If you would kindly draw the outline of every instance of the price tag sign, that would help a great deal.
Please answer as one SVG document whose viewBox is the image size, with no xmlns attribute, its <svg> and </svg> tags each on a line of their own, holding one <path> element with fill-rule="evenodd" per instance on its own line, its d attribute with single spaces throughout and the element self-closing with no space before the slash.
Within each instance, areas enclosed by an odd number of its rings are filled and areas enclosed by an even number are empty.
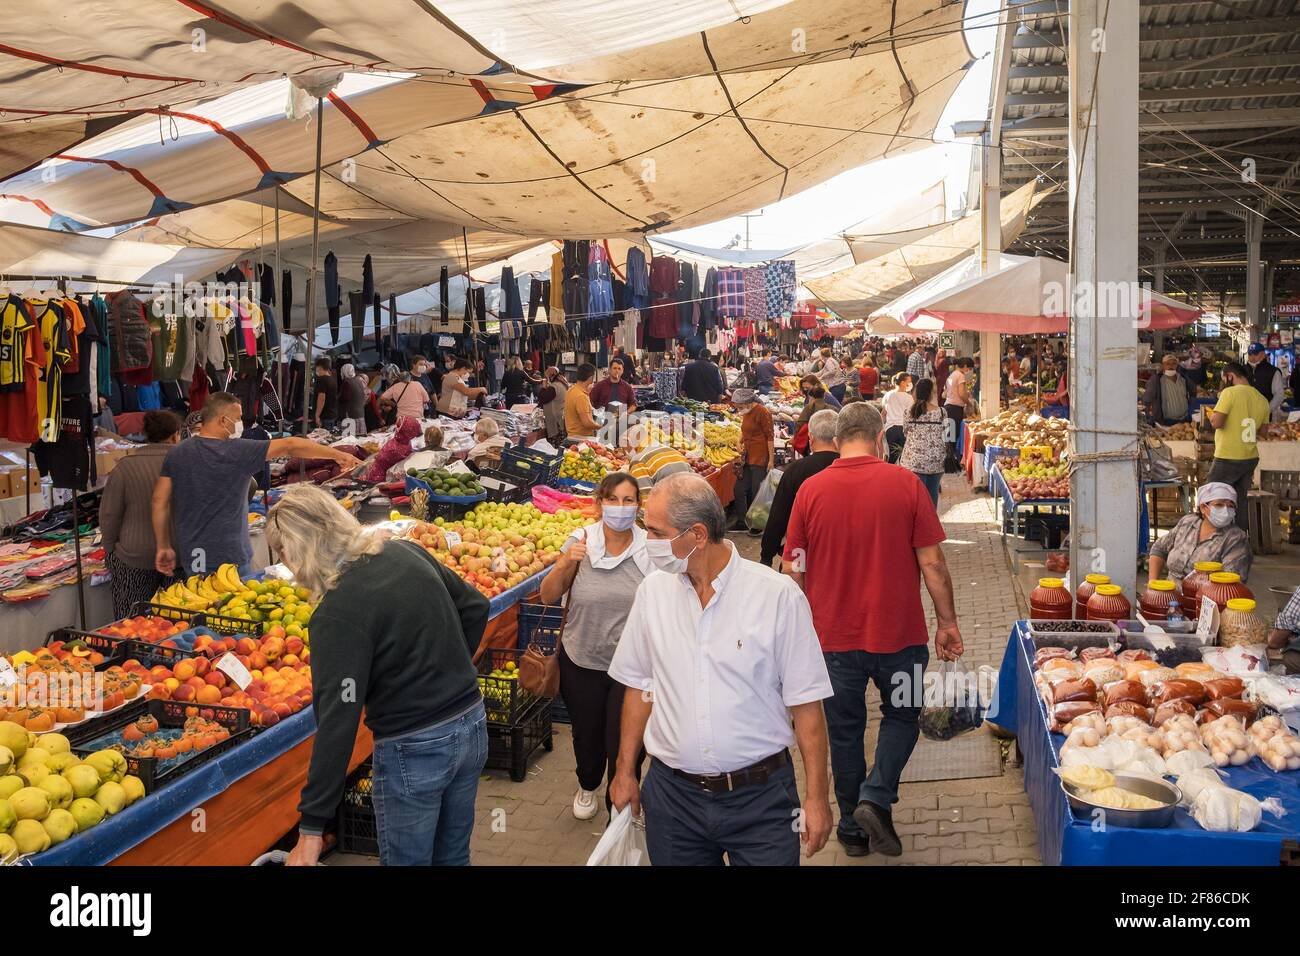
<svg viewBox="0 0 1300 956">
<path fill-rule="evenodd" d="M 457 532 L 445 529 L 443 533 L 446 540 L 448 548 L 461 544 L 462 540 L 460 534 Z"/>
<path fill-rule="evenodd" d="M 226 674 L 241 690 L 246 689 L 251 682 L 252 678 L 251 674 L 245 666 L 240 662 L 236 656 L 230 653 L 226 653 L 214 664 L 216 669 Z"/>
<path fill-rule="evenodd" d="M 438 342 L 438 346 L 442 348 L 450 348 L 454 347 L 456 341 L 454 337 L 446 335 L 441 335 Z"/>
<path fill-rule="evenodd" d="M 1217 607 L 1214 601 L 1206 597 L 1202 597 L 1200 613 L 1196 632 L 1199 643 L 1204 645 L 1212 643 L 1218 631 L 1219 623 L 1219 615 Z"/>
<path fill-rule="evenodd" d="M 0 689 L 6 689 L 17 685 L 18 681 L 17 675 L 9 661 L 0 656 Z"/>
</svg>

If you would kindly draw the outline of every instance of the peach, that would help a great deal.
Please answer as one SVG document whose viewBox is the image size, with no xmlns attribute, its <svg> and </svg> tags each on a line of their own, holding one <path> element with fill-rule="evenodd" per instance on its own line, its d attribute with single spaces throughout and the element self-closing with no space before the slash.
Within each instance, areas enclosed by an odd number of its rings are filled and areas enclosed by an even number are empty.
<svg viewBox="0 0 1300 956">
<path fill-rule="evenodd" d="M 221 698 L 221 692 L 219 688 L 210 684 L 198 691 L 196 695 L 196 700 L 201 703 L 206 704 L 215 704 L 219 702 Z"/>
<path fill-rule="evenodd" d="M 226 677 L 224 673 L 220 671 L 211 671 L 202 678 L 209 685 L 220 688 L 226 685 Z"/>
<path fill-rule="evenodd" d="M 304 647 L 304 643 L 301 638 L 294 636 L 289 636 L 285 642 L 285 649 L 288 654 L 295 655 L 300 655 Z"/>
<path fill-rule="evenodd" d="M 282 719 L 286 718 L 291 715 L 292 711 L 288 704 L 284 702 L 278 702 L 272 706 L 272 710 Z"/>
<path fill-rule="evenodd" d="M 236 650 L 238 654 L 246 656 L 252 654 L 257 651 L 257 642 L 250 637 L 242 637 L 236 643 Z"/>
<path fill-rule="evenodd" d="M 181 681 L 185 681 L 197 675 L 197 668 L 193 659 L 184 659 L 177 662 L 172 670 L 173 675 Z"/>
<path fill-rule="evenodd" d="M 261 727 L 268 727 L 273 726 L 279 722 L 280 717 L 274 710 L 266 709 L 259 714 Z"/>
<path fill-rule="evenodd" d="M 154 683 L 162 681 L 174 675 L 169 668 L 159 665 L 150 669 L 149 674 Z"/>
<path fill-rule="evenodd" d="M 171 694 L 171 689 L 165 684 L 152 685 L 145 699 L 169 699 Z"/>
<path fill-rule="evenodd" d="M 260 651 L 249 654 L 249 662 L 250 670 L 256 671 L 260 671 L 266 668 L 269 662 L 267 655 Z"/>
<path fill-rule="evenodd" d="M 182 684 L 172 690 L 171 698 L 175 700 L 185 702 L 195 699 L 196 693 L 195 688 L 188 684 Z"/>
<path fill-rule="evenodd" d="M 199 657 L 194 660 L 196 676 L 203 677 L 209 672 L 212 666 L 211 660 L 206 657 Z"/>
<path fill-rule="evenodd" d="M 292 653 L 287 654 L 281 658 L 281 662 L 289 668 L 294 669 L 300 662 L 298 656 Z M 281 672 L 283 672 L 285 668 L 281 667 Z"/>
<path fill-rule="evenodd" d="M 196 676 L 182 682 L 186 686 L 190 686 L 196 691 L 200 689 L 206 685 L 206 680 Z"/>
</svg>

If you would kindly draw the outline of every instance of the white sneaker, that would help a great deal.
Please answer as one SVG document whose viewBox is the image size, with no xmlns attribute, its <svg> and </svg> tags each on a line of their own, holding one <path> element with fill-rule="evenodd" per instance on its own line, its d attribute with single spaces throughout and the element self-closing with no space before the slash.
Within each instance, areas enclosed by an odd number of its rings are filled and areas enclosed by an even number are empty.
<svg viewBox="0 0 1300 956">
<path fill-rule="evenodd" d="M 580 788 L 574 798 L 572 809 L 574 817 L 579 820 L 590 820 L 596 815 L 598 807 L 595 798 L 595 791 L 590 791 Z"/>
</svg>

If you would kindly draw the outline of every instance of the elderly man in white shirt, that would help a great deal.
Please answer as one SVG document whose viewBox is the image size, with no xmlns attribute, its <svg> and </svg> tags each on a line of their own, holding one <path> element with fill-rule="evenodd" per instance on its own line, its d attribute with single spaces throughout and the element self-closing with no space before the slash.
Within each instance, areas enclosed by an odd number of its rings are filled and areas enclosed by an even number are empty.
<svg viewBox="0 0 1300 956">
<path fill-rule="evenodd" d="M 618 768 L 608 793 L 615 808 L 644 806 L 649 859 L 656 865 L 722 865 L 724 853 L 732 865 L 798 865 L 800 842 L 809 857 L 827 843 L 831 825 L 827 775 L 827 732 L 821 701 L 833 693 L 806 597 L 788 577 L 740 556 L 725 538 L 725 512 L 709 484 L 695 474 L 676 474 L 657 484 L 645 504 L 646 554 L 658 569 L 641 583 L 608 673 L 625 687 Z M 806 772 L 806 794 L 801 806 L 789 746 L 797 742 Z M 638 787 L 633 758 L 643 746 L 653 760 L 643 783 Z"/>
</svg>

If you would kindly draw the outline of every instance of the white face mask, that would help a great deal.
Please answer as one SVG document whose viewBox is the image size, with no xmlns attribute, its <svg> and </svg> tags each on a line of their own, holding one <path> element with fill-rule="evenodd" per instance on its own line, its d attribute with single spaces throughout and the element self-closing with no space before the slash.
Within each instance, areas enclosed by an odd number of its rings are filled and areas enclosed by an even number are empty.
<svg viewBox="0 0 1300 956">
<path fill-rule="evenodd" d="M 634 526 L 638 509 L 638 505 L 617 505 L 603 504 L 602 508 L 604 524 L 614 531 L 626 531 Z"/>
<path fill-rule="evenodd" d="M 1173 378 L 1177 376 L 1177 369 L 1165 369 L 1163 373 L 1166 377 Z"/>
<path fill-rule="evenodd" d="M 243 424 L 242 420 L 236 420 L 230 437 L 233 439 L 237 439 L 241 437 L 243 432 Z"/>
<path fill-rule="evenodd" d="M 681 573 L 685 571 L 690 557 L 697 548 L 693 548 L 685 557 L 676 557 L 672 551 L 672 542 L 687 532 L 683 531 L 673 538 L 669 539 L 646 539 L 646 553 L 653 564 L 660 570 L 670 573 Z"/>
<path fill-rule="evenodd" d="M 1235 520 L 1235 508 L 1228 506 L 1214 506 L 1209 509 L 1208 519 L 1213 526 L 1217 529 L 1224 529 L 1233 524 Z"/>
</svg>

